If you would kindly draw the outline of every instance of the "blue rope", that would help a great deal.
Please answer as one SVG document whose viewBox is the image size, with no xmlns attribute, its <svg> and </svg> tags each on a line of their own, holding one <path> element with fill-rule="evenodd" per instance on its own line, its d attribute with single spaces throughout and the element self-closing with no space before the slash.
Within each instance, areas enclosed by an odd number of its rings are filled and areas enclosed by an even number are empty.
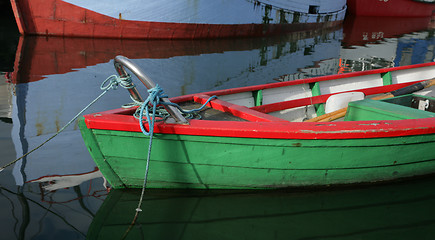
<svg viewBox="0 0 435 240">
<path fill-rule="evenodd" d="M 163 103 L 163 105 L 170 105 L 178 108 L 182 113 L 187 114 L 195 113 L 200 111 L 203 110 L 210 101 L 217 98 L 217 96 L 213 95 L 215 96 L 211 96 L 200 108 L 189 110 L 185 110 L 181 108 L 178 104 L 170 102 L 171 103 Z"/>
<path fill-rule="evenodd" d="M 156 107 L 162 103 L 160 100 L 164 97 L 167 97 L 164 93 L 161 87 L 157 84 L 154 88 L 148 90 L 149 94 L 148 98 L 143 102 L 140 108 L 139 117 L 139 119 L 140 127 L 142 131 L 146 136 L 150 136 L 153 134 L 155 118 L 156 114 Z M 149 132 L 147 132 L 144 126 L 143 119 L 144 112 L 145 112 L 147 120 L 149 124 Z M 150 105 L 152 105 L 152 118 L 150 117 L 149 110 Z"/>
<path fill-rule="evenodd" d="M 128 76 L 122 78 L 117 75 L 111 75 L 103 81 L 100 87 L 101 90 L 106 90 L 111 89 L 116 90 L 118 86 L 120 86 L 126 89 L 130 89 L 136 86 L 132 83 L 131 77 L 130 75 L 126 75 Z"/>
<path fill-rule="evenodd" d="M 170 102 L 168 103 L 161 101 L 161 98 L 167 98 L 168 96 L 164 94 L 163 90 L 158 84 L 153 88 L 148 90 L 149 94 L 148 98 L 141 104 L 139 114 L 139 122 L 141 130 L 145 135 L 150 137 L 149 142 L 147 159 L 142 190 L 141 196 L 138 205 L 136 209 L 136 216 L 141 210 L 141 205 L 143 200 L 144 192 L 146 188 L 151 153 L 153 137 L 155 121 L 156 113 L 156 109 L 158 105 L 170 105 L 178 108 L 182 113 L 189 114 L 197 112 L 202 110 L 209 102 L 218 96 L 212 96 L 199 108 L 191 110 L 183 110 L 178 104 Z M 148 123 L 149 131 L 147 132 L 144 126 L 144 111 Z M 150 107 L 152 107 L 152 113 L 150 117 Z"/>
<path fill-rule="evenodd" d="M 153 131 L 155 122 L 156 110 L 158 105 L 174 106 L 181 112 L 185 114 L 189 114 L 196 113 L 204 109 L 208 103 L 212 100 L 217 98 L 217 96 L 213 96 L 208 99 L 202 106 L 196 109 L 189 110 L 185 110 L 181 108 L 178 104 L 170 102 L 165 102 L 161 101 L 161 98 L 166 98 L 168 97 L 164 92 L 162 88 L 158 84 L 153 88 L 148 90 L 149 94 L 148 98 L 141 105 L 139 113 L 139 120 L 141 131 L 147 136 L 151 136 Z M 147 132 L 144 126 L 143 118 L 144 116 L 144 111 L 146 116 L 147 121 L 145 121 L 149 123 L 149 132 Z M 150 115 L 150 104 L 152 107 L 152 118 Z"/>
</svg>

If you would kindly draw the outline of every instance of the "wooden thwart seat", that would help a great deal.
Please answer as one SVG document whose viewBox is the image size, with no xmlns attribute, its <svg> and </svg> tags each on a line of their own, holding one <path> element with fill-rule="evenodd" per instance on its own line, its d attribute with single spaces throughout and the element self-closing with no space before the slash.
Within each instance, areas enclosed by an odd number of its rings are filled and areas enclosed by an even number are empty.
<svg viewBox="0 0 435 240">
<path fill-rule="evenodd" d="M 218 99 L 215 99 L 209 102 L 208 106 L 212 108 L 223 112 L 230 113 L 235 116 L 244 119 L 248 121 L 257 122 L 287 122 L 289 121 L 276 117 L 254 110 L 247 107 L 238 105 Z M 207 95 L 197 95 L 192 99 L 196 102 L 203 104 L 211 97 Z"/>
</svg>

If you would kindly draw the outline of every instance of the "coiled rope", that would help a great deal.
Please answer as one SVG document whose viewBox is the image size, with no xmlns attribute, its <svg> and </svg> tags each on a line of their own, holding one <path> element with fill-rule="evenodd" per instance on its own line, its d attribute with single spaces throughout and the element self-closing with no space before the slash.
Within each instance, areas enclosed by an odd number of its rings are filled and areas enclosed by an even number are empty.
<svg viewBox="0 0 435 240">
<path fill-rule="evenodd" d="M 132 84 L 131 77 L 129 76 L 122 78 L 116 75 L 111 75 L 101 84 L 100 88 L 103 92 L 78 113 L 66 124 L 59 130 L 53 135 L 45 141 L 30 151 L 18 158 L 1 167 L 0 172 L 1 172 L 6 168 L 14 164 L 18 161 L 22 159 L 30 154 L 40 148 L 59 134 L 79 117 L 89 108 L 102 97 L 111 89 L 116 90 L 118 86 L 125 88 L 130 88 L 135 85 Z"/>
</svg>

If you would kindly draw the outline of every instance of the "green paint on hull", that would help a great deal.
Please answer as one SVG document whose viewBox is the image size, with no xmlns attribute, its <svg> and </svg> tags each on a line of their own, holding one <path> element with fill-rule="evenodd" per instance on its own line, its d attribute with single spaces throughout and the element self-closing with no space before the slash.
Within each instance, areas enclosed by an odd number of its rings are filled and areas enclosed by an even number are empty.
<svg viewBox="0 0 435 240">
<path fill-rule="evenodd" d="M 233 138 L 180 135 L 156 134 L 154 138 L 147 187 L 154 188 L 183 188 L 230 189 L 273 188 L 299 186 L 316 186 L 359 183 L 382 181 L 427 174 L 435 172 L 435 162 L 433 158 L 434 134 L 427 135 L 387 138 L 332 140 L 270 139 Z M 143 184 L 149 138 L 141 133 L 88 129 L 82 119 L 79 124 L 84 140 L 95 162 L 111 185 L 115 188 L 140 188 Z"/>
</svg>

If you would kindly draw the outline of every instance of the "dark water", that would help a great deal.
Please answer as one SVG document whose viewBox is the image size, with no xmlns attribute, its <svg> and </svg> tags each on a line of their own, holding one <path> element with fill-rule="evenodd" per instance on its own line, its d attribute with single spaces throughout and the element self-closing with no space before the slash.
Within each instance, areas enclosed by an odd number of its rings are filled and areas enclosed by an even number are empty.
<svg viewBox="0 0 435 240">
<path fill-rule="evenodd" d="M 1 166 L 28 152 L 50 137 L 101 92 L 99 88 L 102 81 L 115 72 L 112 59 L 119 53 L 132 59 L 171 96 L 220 89 L 332 74 L 434 61 L 435 39 L 431 19 L 359 18 L 347 17 L 344 24 L 338 28 L 271 38 L 198 41 L 144 41 L 26 37 L 19 37 L 11 12 L 2 7 L 0 31 L 0 136 Z M 129 239 L 433 239 L 435 232 L 435 179 L 430 177 L 420 180 L 362 188 L 309 191 L 294 190 L 267 192 L 211 192 L 160 190 L 147 191 L 138 224 L 128 232 Z M 0 173 L 0 239 L 87 239 L 121 239 L 133 218 L 140 193 L 136 191 L 106 191 L 104 180 L 96 168 L 83 143 L 76 122 L 43 147 Z M 130 101 L 126 90 L 119 89 L 103 97 L 90 111 L 94 112 L 115 108 Z"/>
</svg>

